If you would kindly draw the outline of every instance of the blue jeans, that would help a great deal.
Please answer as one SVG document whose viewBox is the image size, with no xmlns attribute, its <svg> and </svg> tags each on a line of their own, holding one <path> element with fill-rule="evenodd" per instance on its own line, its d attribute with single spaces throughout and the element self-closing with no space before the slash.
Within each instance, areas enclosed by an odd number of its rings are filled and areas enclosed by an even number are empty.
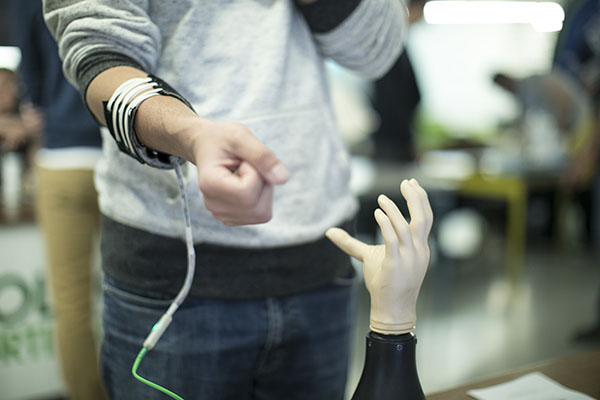
<svg viewBox="0 0 600 400">
<path fill-rule="evenodd" d="M 213 400 L 278 399 L 343 400 L 346 383 L 354 309 L 352 278 L 338 280 L 327 287 L 287 297 L 240 301 L 188 298 L 174 315 L 174 319 L 154 349 L 145 356 L 138 370 L 141 376 L 169 389 L 185 399 Z M 170 300 L 146 293 L 134 293 L 105 278 L 103 319 L 102 372 L 110 399 L 167 399 L 166 395 L 139 382 L 132 376 L 131 368 L 145 338 L 154 324 L 168 307 Z"/>
</svg>

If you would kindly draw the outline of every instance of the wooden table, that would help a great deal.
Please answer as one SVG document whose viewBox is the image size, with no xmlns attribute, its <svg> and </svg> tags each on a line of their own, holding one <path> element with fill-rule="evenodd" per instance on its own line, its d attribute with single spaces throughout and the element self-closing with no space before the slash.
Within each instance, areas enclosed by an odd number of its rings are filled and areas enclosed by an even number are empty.
<svg viewBox="0 0 600 400">
<path fill-rule="evenodd" d="M 540 372 L 567 388 L 581 392 L 600 400 L 600 351 L 592 351 L 583 353 L 554 361 L 543 363 L 495 377 L 462 386 L 448 390 L 430 394 L 426 396 L 428 400 L 473 400 L 473 398 L 467 395 L 467 391 L 472 389 L 483 388 L 507 382 L 531 372 Z"/>
</svg>

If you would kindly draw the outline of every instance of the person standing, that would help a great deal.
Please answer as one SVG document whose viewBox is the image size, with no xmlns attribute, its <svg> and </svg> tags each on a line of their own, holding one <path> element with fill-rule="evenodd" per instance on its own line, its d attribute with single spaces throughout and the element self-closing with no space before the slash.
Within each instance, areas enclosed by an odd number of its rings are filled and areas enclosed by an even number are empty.
<svg viewBox="0 0 600 400">
<path fill-rule="evenodd" d="M 18 74 L 14 70 L 6 68 L 0 68 L 0 186 L 2 194 L 0 201 L 0 219 L 16 220 L 26 216 L 32 195 L 31 184 L 32 170 L 31 166 L 33 155 L 38 145 L 38 141 L 43 124 L 43 117 L 37 108 L 22 101 L 18 80 Z M 10 179 L 3 180 L 7 177 L 3 171 L 8 153 L 14 153 L 17 171 L 14 182 Z"/>
<path fill-rule="evenodd" d="M 177 294 L 186 275 L 186 232 L 193 233 L 196 270 L 187 298 L 140 370 L 144 376 L 186 397 L 201 399 L 342 399 L 344 395 L 352 320 L 352 280 L 354 271 L 347 257 L 325 238 L 326 229 L 352 221 L 358 204 L 349 187 L 349 158 L 335 124 L 324 66 L 325 56 L 372 79 L 384 74 L 401 52 L 406 10 L 398 0 L 173 1 L 150 0 L 64 1 L 45 0 L 45 20 L 58 43 L 66 76 L 77 86 L 102 129 L 105 147 L 97 172 L 102 218 L 102 262 L 105 275 L 102 362 L 103 377 L 111 399 L 158 398 L 162 394 L 133 380 L 130 370 L 147 334 Z M 181 164 L 189 200 L 191 230 L 182 222 L 178 179 L 171 169 Z"/>
<path fill-rule="evenodd" d="M 379 116 L 379 126 L 372 136 L 373 146 L 373 159 L 380 161 L 386 161 L 402 163 L 414 162 L 417 157 L 417 152 L 414 125 L 418 107 L 421 101 L 421 93 L 418 80 L 409 52 L 405 48 L 391 69 L 383 76 L 373 82 L 373 107 Z M 408 23 L 409 27 L 421 20 L 423 16 L 423 10 L 426 0 L 411 0 L 407 1 L 409 9 L 409 18 Z"/>
<path fill-rule="evenodd" d="M 68 397 L 74 400 L 103 400 L 107 398 L 100 378 L 97 346 L 93 326 L 93 291 L 94 287 L 93 258 L 98 237 L 99 215 L 97 196 L 93 180 L 93 169 L 101 153 L 101 139 L 98 127 L 85 107 L 80 95 L 64 78 L 56 44 L 44 22 L 41 1 L 33 0 L 19 0 L 13 2 L 15 17 L 15 36 L 22 54 L 20 72 L 27 99 L 43 112 L 44 126 L 41 137 L 41 147 L 35 156 L 38 182 L 37 191 L 37 209 L 46 249 L 47 263 L 47 273 L 50 283 L 53 307 L 56 317 L 56 336 L 59 360 Z"/>
<path fill-rule="evenodd" d="M 583 193 L 587 199 L 589 214 L 588 221 L 589 225 L 591 248 L 597 259 L 600 257 L 600 167 L 598 161 L 600 153 L 600 0 L 578 0 L 571 3 L 567 9 L 564 26 L 558 38 L 553 61 L 553 67 L 570 75 L 579 83 L 581 88 L 591 100 L 594 124 L 594 136 L 584 152 L 572 164 L 565 177 L 565 181 L 573 191 L 585 189 Z M 594 320 L 589 326 L 579 330 L 574 335 L 574 340 L 582 342 L 600 342 L 600 286 L 596 295 Z"/>
</svg>

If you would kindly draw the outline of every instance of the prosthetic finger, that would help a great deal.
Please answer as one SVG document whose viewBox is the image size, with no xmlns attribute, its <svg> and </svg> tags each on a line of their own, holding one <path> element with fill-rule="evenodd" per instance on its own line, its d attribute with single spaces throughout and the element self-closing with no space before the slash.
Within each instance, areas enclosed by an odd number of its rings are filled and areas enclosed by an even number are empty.
<svg viewBox="0 0 600 400">
<path fill-rule="evenodd" d="M 424 212 L 425 222 L 425 235 L 428 236 L 431 230 L 433 223 L 433 212 L 426 192 L 420 185 L 417 180 L 413 178 L 411 181 L 417 188 L 417 190 L 420 196 Z"/>
<path fill-rule="evenodd" d="M 385 245 L 385 250 L 386 258 L 392 263 L 396 262 L 399 258 L 399 241 L 395 231 L 389 218 L 381 209 L 376 209 L 374 215 L 376 220 L 380 228 L 383 238 Z"/>
<path fill-rule="evenodd" d="M 385 195 L 380 195 L 378 198 L 378 203 L 382 209 L 386 214 L 390 220 L 395 231 L 401 246 L 405 246 L 411 244 L 411 233 L 410 228 L 406 220 L 394 202 Z"/>
<path fill-rule="evenodd" d="M 368 250 L 368 245 L 354 238 L 345 231 L 339 228 L 330 228 L 326 233 L 327 238 L 330 240 L 343 251 L 347 254 L 361 262 L 363 262 L 365 254 Z"/>
<path fill-rule="evenodd" d="M 407 202 L 411 220 L 410 225 L 409 225 L 414 238 L 422 242 L 427 237 L 427 222 L 425 218 L 425 212 L 421 197 L 418 192 L 418 188 L 412 183 L 406 180 L 401 183 L 401 191 Z"/>
</svg>

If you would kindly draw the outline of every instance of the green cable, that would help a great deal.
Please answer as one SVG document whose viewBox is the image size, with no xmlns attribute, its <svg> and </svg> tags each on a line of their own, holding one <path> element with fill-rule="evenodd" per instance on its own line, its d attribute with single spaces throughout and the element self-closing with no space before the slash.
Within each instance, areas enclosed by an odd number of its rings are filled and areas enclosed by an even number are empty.
<svg viewBox="0 0 600 400">
<path fill-rule="evenodd" d="M 149 350 L 145 347 L 140 350 L 137 356 L 132 368 L 132 373 L 134 377 L 143 383 L 151 387 L 164 393 L 172 398 L 180 400 L 184 400 L 183 398 L 167 389 L 144 378 L 137 374 L 137 370 L 143 358 Z"/>
</svg>

